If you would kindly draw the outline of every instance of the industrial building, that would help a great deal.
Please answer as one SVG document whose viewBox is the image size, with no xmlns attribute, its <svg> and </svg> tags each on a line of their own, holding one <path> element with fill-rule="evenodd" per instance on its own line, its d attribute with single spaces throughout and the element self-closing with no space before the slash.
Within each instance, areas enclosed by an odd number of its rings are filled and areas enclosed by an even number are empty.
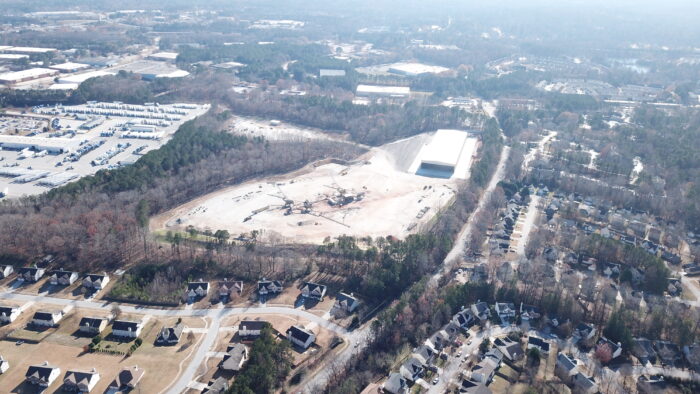
<svg viewBox="0 0 700 394">
<path fill-rule="evenodd" d="M 0 54 L 0 61 L 15 61 L 29 58 L 29 56 L 24 54 Z"/>
<path fill-rule="evenodd" d="M 68 62 L 65 63 L 63 63 L 50 66 L 48 67 L 51 69 L 57 70 L 61 72 L 75 72 L 89 68 L 91 66 L 87 64 Z"/>
<path fill-rule="evenodd" d="M 410 87 L 394 86 L 390 86 L 368 85 L 361 84 L 357 86 L 356 92 L 357 96 L 374 97 L 406 98 L 410 96 Z"/>
<path fill-rule="evenodd" d="M 450 70 L 444 67 L 427 65 L 419 63 L 397 63 L 392 65 L 388 67 L 388 72 L 395 74 L 407 76 L 418 76 L 426 74 L 439 74 Z"/>
<path fill-rule="evenodd" d="M 459 130 L 446 130 L 438 130 L 430 142 L 421 149 L 420 156 L 420 165 L 415 174 L 423 176 L 448 179 L 452 177 L 463 153 L 467 140 L 469 136 L 467 132 Z"/>
<path fill-rule="evenodd" d="M 140 60 L 132 63 L 117 67 L 115 70 L 121 70 L 139 75 L 146 80 L 152 80 L 158 78 L 181 78 L 189 75 L 188 71 L 181 70 L 173 65 L 164 62 L 144 60 Z"/>
<path fill-rule="evenodd" d="M 12 46 L 0 48 L 0 51 L 5 52 L 12 53 L 29 54 L 27 55 L 36 54 L 43 54 L 57 51 L 57 49 L 53 48 L 28 47 L 17 47 Z"/>
<path fill-rule="evenodd" d="M 97 71 L 93 71 L 80 74 L 61 77 L 57 80 L 59 84 L 79 84 L 89 79 L 93 78 L 106 76 L 115 75 L 115 73 L 104 71 L 99 70 Z"/>
<path fill-rule="evenodd" d="M 30 149 L 37 152 L 44 151 L 53 154 L 68 153 L 75 149 L 78 145 L 80 141 L 66 138 L 52 138 L 32 137 L 9 135 L 0 135 L 0 146 L 3 149 L 17 150 Z"/>
<path fill-rule="evenodd" d="M 60 71 L 44 68 L 34 68 L 25 70 L 0 74 L 0 82 L 5 84 L 12 85 L 19 83 L 52 76 L 57 75 Z"/>
<path fill-rule="evenodd" d="M 179 53 L 171 52 L 158 52 L 148 56 L 148 59 L 153 60 L 160 61 L 164 61 L 175 62 L 177 58 L 178 54 Z"/>
</svg>

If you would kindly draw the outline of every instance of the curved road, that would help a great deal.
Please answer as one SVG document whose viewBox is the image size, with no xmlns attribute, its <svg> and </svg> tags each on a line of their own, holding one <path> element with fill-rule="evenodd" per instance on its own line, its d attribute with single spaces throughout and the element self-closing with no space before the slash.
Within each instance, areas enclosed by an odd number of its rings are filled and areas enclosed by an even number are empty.
<svg viewBox="0 0 700 394">
<path fill-rule="evenodd" d="M 188 384 L 197 378 L 197 371 L 204 362 L 219 333 L 221 319 L 232 315 L 261 314 L 272 314 L 292 316 L 303 318 L 344 337 L 348 345 L 346 349 L 338 355 L 337 360 L 345 362 L 352 354 L 347 350 L 355 348 L 355 344 L 366 343 L 366 336 L 364 331 L 357 331 L 350 335 L 346 329 L 336 324 L 309 312 L 291 307 L 265 306 L 241 308 L 195 309 L 164 309 L 146 308 L 119 304 L 119 308 L 124 312 L 167 317 L 206 317 L 211 318 L 211 322 L 205 335 L 187 367 L 177 380 L 167 389 L 167 393 L 178 394 L 186 391 Z M 103 310 L 109 312 L 115 303 L 83 300 L 75 300 L 39 295 L 31 295 L 9 292 L 4 292 L 0 294 L 0 299 L 27 302 L 43 303 L 61 306 L 70 306 L 81 308 Z M 322 384 L 324 380 L 321 376 L 314 384 Z"/>
</svg>

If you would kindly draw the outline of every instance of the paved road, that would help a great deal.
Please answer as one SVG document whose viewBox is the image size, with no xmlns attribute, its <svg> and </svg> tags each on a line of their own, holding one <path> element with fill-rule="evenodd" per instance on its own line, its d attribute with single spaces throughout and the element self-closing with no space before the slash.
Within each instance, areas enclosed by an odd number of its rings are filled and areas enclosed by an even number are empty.
<svg viewBox="0 0 700 394">
<path fill-rule="evenodd" d="M 443 268 L 441 271 L 434 275 L 431 281 L 436 283 L 438 279 L 449 272 L 453 265 L 461 260 L 465 252 L 466 243 L 469 238 L 474 227 L 474 221 L 480 211 L 484 209 L 490 199 L 493 192 L 496 188 L 499 182 L 502 181 L 505 175 L 505 166 L 510 153 L 510 147 L 504 146 L 502 150 L 497 168 L 478 203 L 477 207 L 464 225 L 457 238 L 452 249 L 445 258 Z"/>
<path fill-rule="evenodd" d="M 174 384 L 167 389 L 167 393 L 178 394 L 186 390 L 188 385 L 197 378 L 197 371 L 206 359 L 219 333 L 221 319 L 231 315 L 264 314 L 287 315 L 306 319 L 345 338 L 348 343 L 346 350 L 337 355 L 337 360 L 346 362 L 354 351 L 347 351 L 351 349 L 356 351 L 364 347 L 368 331 L 356 331 L 349 335 L 346 329 L 307 311 L 290 307 L 266 306 L 239 308 L 195 309 L 159 309 L 125 305 L 118 305 L 122 312 L 169 317 L 205 317 L 210 318 L 211 322 L 202 341 L 187 367 Z M 106 302 L 82 300 L 75 300 L 39 295 L 32 295 L 9 292 L 0 293 L 0 299 L 49 304 L 64 307 L 68 306 L 82 308 L 109 311 L 117 304 Z M 319 378 L 315 383 L 322 383 L 324 378 Z"/>
<path fill-rule="evenodd" d="M 539 206 L 541 197 L 536 195 L 531 195 L 531 199 L 524 219 L 522 225 L 520 232 L 521 234 L 517 244 L 517 254 L 524 257 L 526 253 L 526 247 L 531 233 L 535 225 L 539 212 Z"/>
</svg>

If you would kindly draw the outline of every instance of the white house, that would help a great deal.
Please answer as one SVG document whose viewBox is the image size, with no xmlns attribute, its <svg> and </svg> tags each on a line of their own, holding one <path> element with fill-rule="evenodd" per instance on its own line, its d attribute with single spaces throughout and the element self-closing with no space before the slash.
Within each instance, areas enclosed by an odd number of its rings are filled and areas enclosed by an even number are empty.
<svg viewBox="0 0 700 394">
<path fill-rule="evenodd" d="M 112 333 L 114 336 L 126 338 L 137 338 L 140 334 L 143 327 L 143 323 L 139 322 L 115 320 L 112 326 Z"/>
<path fill-rule="evenodd" d="M 66 286 L 73 284 L 78 278 L 78 272 L 67 271 L 59 269 L 60 270 L 55 270 L 50 272 L 49 280 L 51 285 L 55 285 Z"/>
<path fill-rule="evenodd" d="M 0 374 L 1 374 L 5 372 L 9 369 L 9 362 L 6 360 L 0 355 Z"/>
<path fill-rule="evenodd" d="M 47 362 L 42 363 L 44 364 L 38 365 L 34 365 L 29 367 L 25 375 L 25 381 L 30 384 L 36 385 L 44 388 L 48 387 L 57 379 L 60 374 L 60 368 L 51 365 Z"/>
<path fill-rule="evenodd" d="M 11 265 L 4 265 L 0 266 L 0 279 L 6 278 L 11 274 L 14 272 L 14 267 Z"/>
<path fill-rule="evenodd" d="M 82 285 L 87 289 L 93 290 L 97 292 L 105 288 L 110 279 L 108 275 L 106 273 L 102 274 L 88 274 L 83 280 Z"/>
<path fill-rule="evenodd" d="M 92 370 L 87 372 L 71 370 L 67 371 L 63 383 L 63 388 L 67 391 L 75 391 L 81 393 L 89 393 L 93 389 L 100 379 L 99 373 L 93 368 Z"/>
<path fill-rule="evenodd" d="M 301 290 L 301 295 L 306 298 L 310 298 L 322 301 L 325 295 L 327 290 L 326 286 L 310 282 L 305 282 Z"/>
<path fill-rule="evenodd" d="M 0 323 L 4 324 L 8 324 L 14 321 L 21 313 L 21 309 L 16 307 L 0 306 Z"/>
<path fill-rule="evenodd" d="M 263 328 L 264 328 L 267 322 L 258 320 L 254 321 L 250 320 L 244 320 L 239 323 L 238 329 L 238 333 L 240 337 L 247 339 L 253 339 L 259 337 Z"/>
<path fill-rule="evenodd" d="M 296 326 L 292 326 L 286 332 L 288 340 L 293 344 L 303 349 L 307 349 L 311 344 L 315 342 L 316 337 L 314 333 L 302 327 Z"/>
<path fill-rule="evenodd" d="M 243 366 L 248 358 L 248 348 L 244 345 L 239 343 L 230 347 L 219 365 L 219 368 L 226 371 L 240 371 Z"/>
<path fill-rule="evenodd" d="M 63 316 L 63 311 L 53 311 L 49 312 L 45 311 L 36 311 L 30 323 L 35 326 L 48 327 L 52 327 L 56 326 Z"/>
<path fill-rule="evenodd" d="M 348 294 L 340 292 L 333 307 L 344 311 L 348 313 L 352 313 L 359 305 L 358 299 L 352 294 Z"/>
</svg>

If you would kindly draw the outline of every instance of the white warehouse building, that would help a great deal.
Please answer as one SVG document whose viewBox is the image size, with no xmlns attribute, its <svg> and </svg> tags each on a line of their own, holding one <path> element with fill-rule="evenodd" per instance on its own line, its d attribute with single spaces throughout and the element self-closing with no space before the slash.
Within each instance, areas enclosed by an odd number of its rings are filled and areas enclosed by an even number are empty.
<svg viewBox="0 0 700 394">
<path fill-rule="evenodd" d="M 77 140 L 65 138 L 52 138 L 32 137 L 9 135 L 0 135 L 0 146 L 3 149 L 17 150 L 30 149 L 37 152 L 46 151 L 53 154 L 68 153 L 73 151 L 79 145 L 79 141 Z"/>
<path fill-rule="evenodd" d="M 470 136 L 468 132 L 460 130 L 452 130 L 442 129 L 437 131 L 428 144 L 424 145 L 419 154 L 419 161 L 415 174 L 423 176 L 441 178 L 462 178 L 466 177 L 471 161 L 476 149 L 477 139 Z"/>
<path fill-rule="evenodd" d="M 394 86 L 390 86 L 368 85 L 361 84 L 357 86 L 356 93 L 357 96 L 374 97 L 383 97 L 406 98 L 410 96 L 410 87 Z"/>
</svg>

